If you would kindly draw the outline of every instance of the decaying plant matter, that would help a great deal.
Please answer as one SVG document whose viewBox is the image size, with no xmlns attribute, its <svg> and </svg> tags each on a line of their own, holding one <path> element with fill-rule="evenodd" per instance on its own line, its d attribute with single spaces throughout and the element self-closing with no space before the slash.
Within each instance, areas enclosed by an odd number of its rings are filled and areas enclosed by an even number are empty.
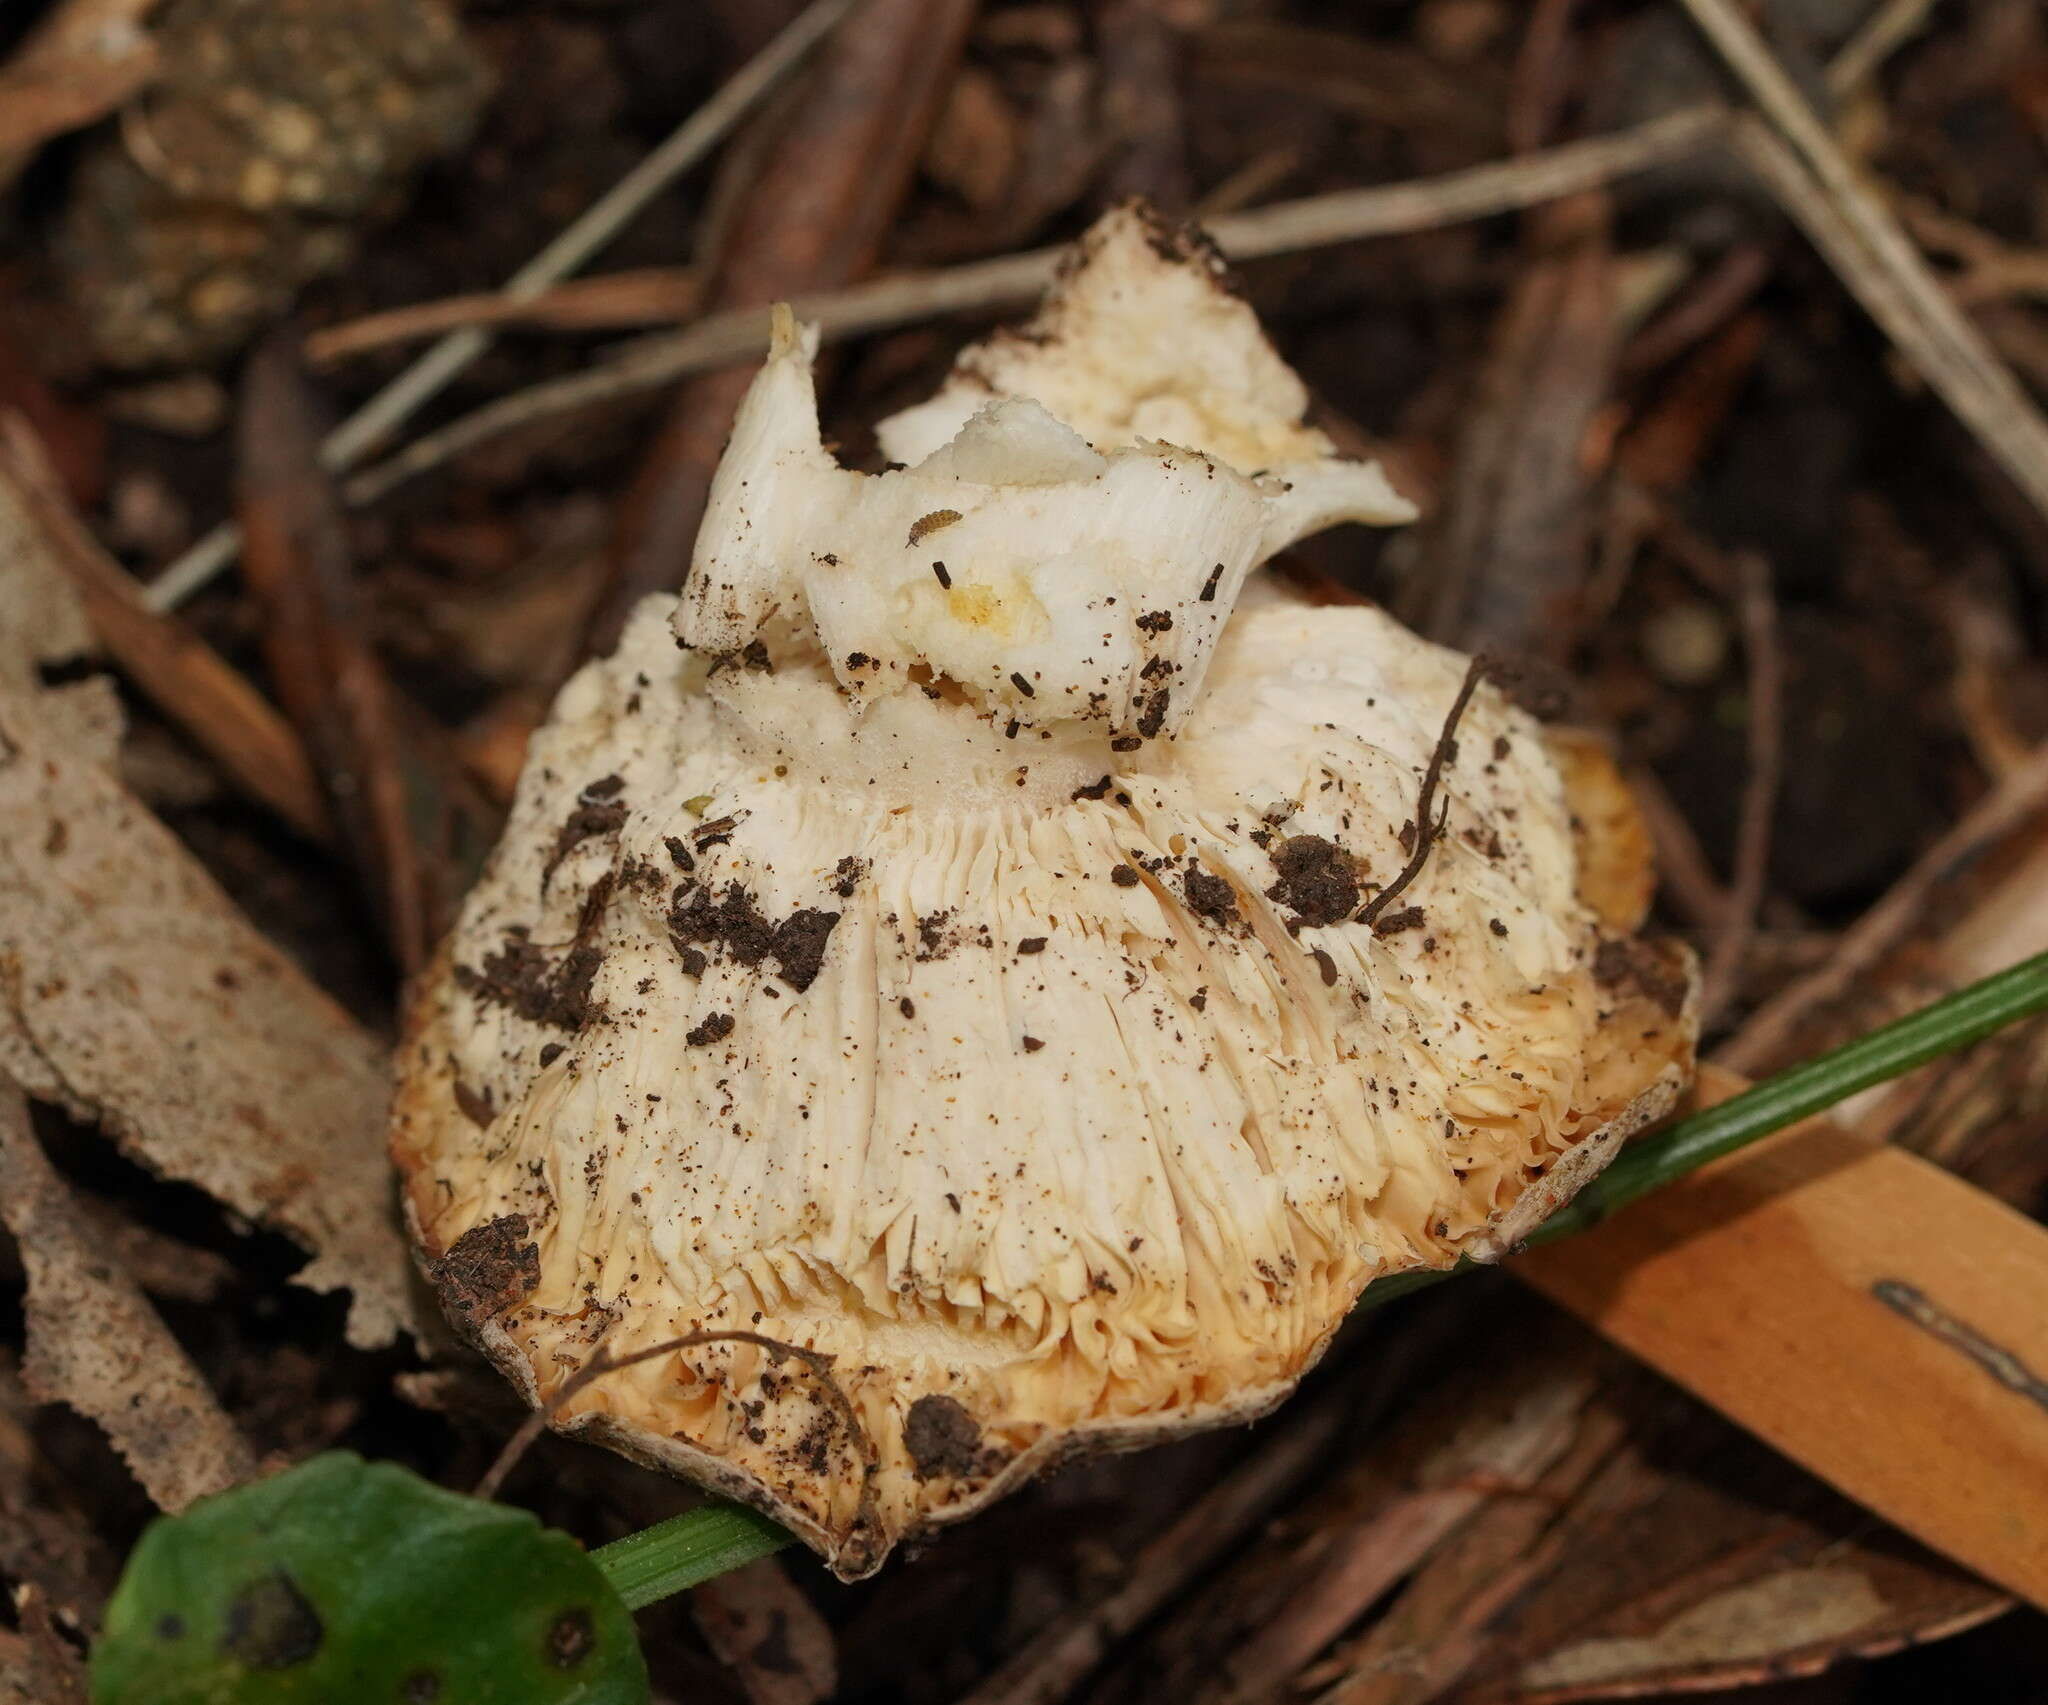
<svg viewBox="0 0 2048 1705">
<path fill-rule="evenodd" d="M 1125 208 L 1094 229 L 1036 320 L 966 353 L 940 394 L 882 426 L 890 473 L 846 471 L 820 442 L 807 339 L 785 315 L 716 481 L 687 586 L 642 603 L 617 651 L 572 680 L 533 745 L 508 833 L 415 1007 L 393 1139 L 419 1244 L 452 1315 L 541 1403 L 602 1345 L 617 1356 L 693 1332 L 747 1333 L 626 1368 L 570 1394 L 555 1422 L 759 1504 L 856 1577 L 912 1532 L 964 1518 L 1054 1459 L 1252 1417 L 1285 1397 L 1373 1278 L 1498 1255 L 1588 1179 L 1688 1078 L 1692 1043 L 1690 960 L 1634 938 L 1648 897 L 1644 843 L 1611 769 L 1547 734 L 1467 664 L 1369 608 L 1317 609 L 1259 566 L 1298 537 L 1344 520 L 1397 523 L 1412 513 L 1373 465 L 1343 461 L 1303 419 L 1307 398 L 1199 238 Z"/>
</svg>

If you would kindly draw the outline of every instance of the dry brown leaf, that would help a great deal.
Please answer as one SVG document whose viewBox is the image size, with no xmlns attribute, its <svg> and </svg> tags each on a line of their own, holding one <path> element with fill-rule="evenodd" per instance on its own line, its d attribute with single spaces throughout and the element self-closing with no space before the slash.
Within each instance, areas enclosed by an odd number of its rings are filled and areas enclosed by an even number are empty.
<svg viewBox="0 0 2048 1705">
<path fill-rule="evenodd" d="M 29 614 L 0 628 L 0 914 L 0 1071 L 80 1119 L 99 1122 L 130 1156 L 158 1173 L 196 1184 L 237 1213 L 286 1233 L 316 1257 L 296 1278 L 310 1288 L 351 1290 L 350 1341 L 375 1346 L 413 1323 L 409 1261 L 398 1233 L 383 1142 L 387 1093 L 384 1050 L 243 917 L 184 847 L 110 773 L 119 731 L 110 688 L 94 680 L 49 690 L 38 665 L 75 658 L 90 638 L 79 594 L 5 481 L 0 481 L 0 608 Z"/>
<path fill-rule="evenodd" d="M 159 57 L 155 42 L 139 27 L 157 0 L 62 0 L 0 70 L 0 188 L 11 182 L 46 140 L 105 117 L 146 84 L 156 72 Z"/>
<path fill-rule="evenodd" d="M 830 1628 L 791 1580 L 778 1559 L 769 1557 L 701 1584 L 691 1593 L 692 1612 L 709 1646 L 737 1677 L 753 1705 L 817 1705 L 837 1691 L 837 1651 Z"/>
<path fill-rule="evenodd" d="M 172 1512 L 246 1477 L 255 1467 L 254 1456 L 197 1371 L 130 1277 L 107 1257 L 91 1225 L 34 1139 L 26 1099 L 12 1084 L 0 1085 L 0 1214 L 19 1243 L 27 1281 L 27 1355 L 23 1373 L 31 1394 L 43 1401 L 62 1401 L 98 1423 L 153 1501 Z"/>
<path fill-rule="evenodd" d="M 122 718 L 113 679 L 101 674 L 48 686 L 43 677 L 45 667 L 74 664 L 96 651 L 96 642 L 75 586 L 50 557 L 48 542 L 11 482 L 0 479 L 0 610 L 6 613 L 5 635 L 0 635 L 0 690 L 36 698 L 38 711 L 60 741 L 110 767 L 120 744 Z"/>
<path fill-rule="evenodd" d="M 387 1093 L 383 1050 L 248 922 L 179 842 L 116 781 L 51 730 L 32 701 L 0 690 L 0 884 L 0 1064 L 33 1094 L 103 1126 L 130 1156 L 159 1173 L 196 1184 L 234 1211 L 284 1232 L 315 1255 L 296 1280 L 314 1289 L 351 1289 L 350 1340 L 379 1345 L 413 1322 L 408 1263 L 397 1229 L 382 1141 Z"/>
</svg>

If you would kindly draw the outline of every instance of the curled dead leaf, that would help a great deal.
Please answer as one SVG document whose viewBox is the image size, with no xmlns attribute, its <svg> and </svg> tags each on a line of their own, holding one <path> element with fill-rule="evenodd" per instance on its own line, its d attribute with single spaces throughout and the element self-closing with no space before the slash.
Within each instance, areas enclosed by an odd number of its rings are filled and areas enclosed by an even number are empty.
<svg viewBox="0 0 2048 1705">
<path fill-rule="evenodd" d="M 45 552 L 0 550 L 0 587 L 9 610 L 42 611 L 34 626 L 10 626 L 0 653 L 0 909 L 0 1067 L 33 1096 L 101 1125 L 129 1156 L 160 1174 L 196 1184 L 233 1211 L 283 1232 L 315 1256 L 297 1282 L 354 1293 L 348 1333 L 357 1345 L 379 1345 L 413 1322 L 409 1262 L 398 1235 L 381 1143 L 387 1093 L 383 1049 L 248 922 L 176 838 L 110 774 L 114 729 L 72 689 L 45 690 L 38 667 L 85 631 L 75 592 Z"/>
<path fill-rule="evenodd" d="M 12 1084 L 0 1084 L 0 1214 L 19 1242 L 27 1283 L 28 1352 L 23 1372 L 32 1396 L 64 1402 L 98 1423 L 154 1502 L 173 1512 L 252 1473 L 254 1456 L 199 1374 L 131 1278 L 107 1256 L 87 1219 L 33 1137 L 26 1098 Z"/>
</svg>

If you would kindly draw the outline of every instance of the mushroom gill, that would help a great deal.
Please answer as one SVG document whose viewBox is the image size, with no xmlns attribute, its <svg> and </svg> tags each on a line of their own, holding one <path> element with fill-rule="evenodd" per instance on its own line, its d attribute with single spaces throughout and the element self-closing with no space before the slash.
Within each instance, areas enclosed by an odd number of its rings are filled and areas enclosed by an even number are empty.
<svg viewBox="0 0 2048 1705">
<path fill-rule="evenodd" d="M 904 467 L 873 477 L 841 469 L 820 442 L 807 341 L 786 318 L 736 425 L 683 593 L 645 601 L 615 652 L 575 676 L 532 745 L 508 831 L 412 1011 L 393 1137 L 418 1246 L 452 1313 L 537 1404 L 555 1400 L 601 1342 L 610 1356 L 714 1334 L 574 1388 L 553 1422 L 758 1505 L 857 1578 L 907 1535 L 964 1517 L 1060 1456 L 1254 1417 L 1287 1395 L 1373 1278 L 1500 1254 L 1673 1099 L 1691 1071 L 1693 967 L 1679 952 L 1640 941 L 1647 858 L 1612 766 L 1554 738 L 1484 682 L 1447 731 L 1469 667 L 1371 608 L 1316 608 L 1259 566 L 1296 537 L 1337 521 L 1409 518 L 1376 467 L 1341 461 L 1302 420 L 1307 399 L 1200 245 L 1126 209 L 1097 226 L 1030 330 L 970 351 L 940 394 L 882 429 Z"/>
</svg>

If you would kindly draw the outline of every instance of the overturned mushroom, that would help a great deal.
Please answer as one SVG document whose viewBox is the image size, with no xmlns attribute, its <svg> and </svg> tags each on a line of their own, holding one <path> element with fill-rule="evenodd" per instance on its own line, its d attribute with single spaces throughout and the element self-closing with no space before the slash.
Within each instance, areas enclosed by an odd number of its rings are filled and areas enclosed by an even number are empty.
<svg viewBox="0 0 2048 1705">
<path fill-rule="evenodd" d="M 419 1244 L 458 1319 L 536 1402 L 551 1399 L 589 1358 L 720 1333 L 576 1388 L 556 1423 L 760 1505 L 856 1577 L 910 1532 L 963 1518 L 1056 1458 L 1255 1416 L 1287 1395 L 1371 1279 L 1503 1252 L 1670 1102 L 1691 1069 L 1690 962 L 1637 939 L 1648 866 L 1625 796 L 1597 753 L 1556 742 L 1467 665 L 1369 608 L 1315 608 L 1258 566 L 1294 538 L 1337 521 L 1408 518 L 1376 467 L 1343 462 L 1302 420 L 1307 400 L 1201 244 L 1128 210 L 1100 224 L 1032 326 L 971 350 L 937 398 L 884 425 L 890 473 L 849 473 L 821 445 L 806 340 L 786 317 L 734 430 L 682 596 L 648 599 L 615 653 L 577 675 L 534 742 L 509 830 L 412 1015 L 394 1143 Z"/>
</svg>

